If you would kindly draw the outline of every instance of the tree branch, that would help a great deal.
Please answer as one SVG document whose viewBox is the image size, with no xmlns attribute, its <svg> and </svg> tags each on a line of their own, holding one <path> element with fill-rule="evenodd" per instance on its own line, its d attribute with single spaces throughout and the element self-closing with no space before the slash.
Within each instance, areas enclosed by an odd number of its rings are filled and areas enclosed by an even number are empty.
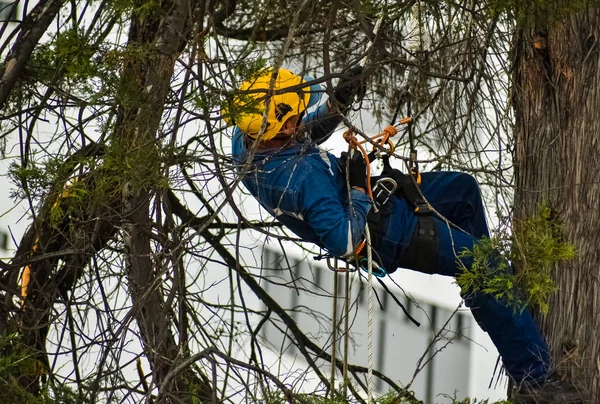
<svg viewBox="0 0 600 404">
<path fill-rule="evenodd" d="M 39 2 L 27 16 L 19 28 L 20 32 L 13 47 L 9 52 L 0 70 L 0 109 L 2 109 L 10 94 L 17 80 L 22 73 L 29 58 L 38 42 L 62 7 L 64 0 L 47 0 Z"/>
<path fill-rule="evenodd" d="M 311 367 L 317 374 L 323 384 L 329 387 L 329 382 L 326 377 L 322 374 L 319 368 L 307 350 L 311 350 L 319 358 L 331 363 L 331 355 L 305 335 L 290 315 L 267 293 L 247 270 L 239 264 L 235 258 L 211 233 L 204 229 L 200 234 L 217 252 L 224 260 L 227 265 L 236 271 L 246 284 L 267 307 L 277 314 L 293 335 L 296 340 L 296 345 L 303 354 Z M 182 220 L 183 224 L 195 229 L 195 226 L 189 224 L 194 222 L 194 215 L 179 202 L 171 205 L 172 212 Z M 396 391 L 404 390 L 392 380 L 377 370 L 372 373 L 385 382 Z M 361 366 L 349 365 L 348 370 L 354 373 L 367 373 L 368 369 Z M 169 201 L 178 201 L 177 197 L 169 190 Z M 343 370 L 343 363 L 336 364 L 340 370 Z"/>
</svg>

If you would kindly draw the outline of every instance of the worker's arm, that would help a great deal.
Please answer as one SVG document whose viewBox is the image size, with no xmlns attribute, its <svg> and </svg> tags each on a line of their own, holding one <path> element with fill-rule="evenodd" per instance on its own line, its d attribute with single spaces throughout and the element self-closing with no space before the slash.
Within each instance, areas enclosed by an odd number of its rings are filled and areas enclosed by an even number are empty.
<svg viewBox="0 0 600 404">
<path fill-rule="evenodd" d="M 322 172 L 305 179 L 299 191 L 299 201 L 304 219 L 317 235 L 325 249 L 334 256 L 344 256 L 353 254 L 363 234 L 366 224 L 367 215 L 371 206 L 371 200 L 365 193 L 358 189 L 352 189 L 350 194 L 352 209 L 350 211 L 350 204 L 343 205 L 340 199 L 331 176 Z"/>
<path fill-rule="evenodd" d="M 342 116 L 338 113 L 333 112 L 327 103 L 323 103 L 314 111 L 309 114 L 303 119 L 305 127 L 307 130 L 312 140 L 318 144 L 320 144 L 328 140 L 331 135 L 342 120 Z"/>
<path fill-rule="evenodd" d="M 338 82 L 332 94 L 332 99 L 329 99 L 313 112 L 304 118 L 304 123 L 308 130 L 311 138 L 318 144 L 325 142 L 331 135 L 337 126 L 342 120 L 343 115 L 348 111 L 356 98 L 362 98 L 366 90 L 362 75 L 363 69 L 361 66 L 355 66 L 344 71 L 342 77 Z"/>
</svg>

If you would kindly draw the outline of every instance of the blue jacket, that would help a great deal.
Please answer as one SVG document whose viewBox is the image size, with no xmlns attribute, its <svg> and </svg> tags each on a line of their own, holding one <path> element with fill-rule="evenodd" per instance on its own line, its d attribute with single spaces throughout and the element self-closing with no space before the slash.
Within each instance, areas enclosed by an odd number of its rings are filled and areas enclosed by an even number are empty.
<svg viewBox="0 0 600 404">
<path fill-rule="evenodd" d="M 302 239 L 316 244 L 335 256 L 351 255 L 363 234 L 371 202 L 370 198 L 362 192 L 355 190 L 350 191 L 351 209 L 346 184 L 345 169 L 339 159 L 316 146 L 328 138 L 341 121 L 340 117 L 329 113 L 328 107 L 324 104 L 304 118 L 304 123 L 312 138 L 302 143 L 297 143 L 284 149 L 262 150 L 255 154 L 242 181 L 249 191 L 267 211 Z M 243 170 L 247 159 L 247 150 L 245 144 L 245 135 L 236 127 L 233 135 L 232 154 L 238 170 Z"/>
</svg>

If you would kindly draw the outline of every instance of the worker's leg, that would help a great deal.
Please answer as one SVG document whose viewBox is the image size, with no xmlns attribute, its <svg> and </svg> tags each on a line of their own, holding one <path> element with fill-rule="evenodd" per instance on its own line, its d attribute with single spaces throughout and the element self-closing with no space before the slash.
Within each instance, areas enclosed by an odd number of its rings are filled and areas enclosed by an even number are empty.
<svg viewBox="0 0 600 404">
<path fill-rule="evenodd" d="M 474 178 L 468 174 L 456 172 L 429 172 L 422 174 L 422 183 L 420 188 L 428 202 L 442 215 L 457 226 L 476 237 L 489 236 L 487 224 L 479 186 Z"/>
<path fill-rule="evenodd" d="M 429 203 L 440 213 L 470 234 L 449 226 L 441 220 L 435 219 L 438 236 L 438 244 L 437 251 L 420 251 L 407 261 L 400 260 L 402 267 L 423 271 L 419 264 L 419 258 L 434 253 L 438 257 L 429 272 L 456 277 L 464 267 L 469 269 L 472 263 L 471 259 L 462 259 L 462 265 L 458 263 L 457 254 L 465 248 L 472 249 L 479 237 L 489 235 L 485 219 L 484 211 L 478 186 L 472 177 L 458 173 L 439 172 L 423 174 L 422 190 Z M 517 308 L 507 306 L 489 294 L 465 292 L 465 302 L 482 328 L 487 331 L 502 357 L 508 373 L 517 383 L 540 380 L 547 375 L 549 364 L 548 348 L 528 310 L 521 311 Z M 406 251 L 412 240 L 412 236 L 404 239 L 401 244 L 401 251 Z"/>
<path fill-rule="evenodd" d="M 482 293 L 469 293 L 465 291 L 465 302 L 484 331 L 488 333 L 501 355 L 508 373 L 517 383 L 541 380 L 547 375 L 549 366 L 549 354 L 548 347 L 530 313 L 527 309 L 521 311 L 519 308 L 508 306 L 491 295 Z M 454 229 L 448 230 L 445 224 L 439 222 L 440 238 L 438 268 L 436 272 L 444 275 L 455 276 L 461 271 L 461 266 L 457 262 L 455 252 L 467 247 L 471 249 L 478 240 L 470 235 Z M 461 259 L 462 265 L 469 269 L 473 261 L 469 259 Z"/>
</svg>

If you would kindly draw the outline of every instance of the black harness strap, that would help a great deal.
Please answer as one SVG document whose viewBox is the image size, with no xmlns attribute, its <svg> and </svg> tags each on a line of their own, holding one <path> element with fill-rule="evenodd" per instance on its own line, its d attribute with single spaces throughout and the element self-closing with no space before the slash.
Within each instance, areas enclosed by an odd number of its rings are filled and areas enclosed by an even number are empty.
<svg viewBox="0 0 600 404">
<path fill-rule="evenodd" d="M 416 213 L 418 221 L 416 228 L 409 245 L 400 258 L 398 265 L 401 267 L 407 268 L 430 274 L 435 273 L 438 263 L 439 239 L 437 225 L 430 210 L 426 213 Z"/>
<path fill-rule="evenodd" d="M 417 184 L 415 174 L 406 175 L 396 169 L 393 169 L 389 163 L 389 156 L 382 157 L 384 167 L 383 176 L 390 176 L 398 185 L 396 192 L 397 196 L 405 200 L 408 205 L 412 207 L 418 220 L 416 229 L 412 236 L 410 244 L 399 260 L 399 266 L 430 274 L 435 272 L 438 263 L 439 239 L 439 230 L 430 206 L 423 198 Z"/>
</svg>

